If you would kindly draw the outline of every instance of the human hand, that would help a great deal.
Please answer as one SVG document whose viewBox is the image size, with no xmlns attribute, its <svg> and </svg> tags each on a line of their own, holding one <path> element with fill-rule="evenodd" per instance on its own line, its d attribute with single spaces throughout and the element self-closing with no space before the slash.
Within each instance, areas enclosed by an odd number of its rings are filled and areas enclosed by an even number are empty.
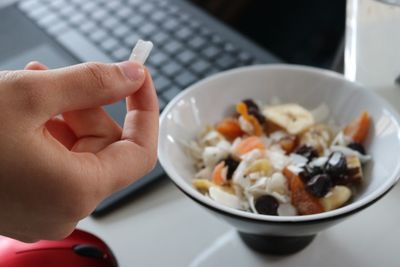
<svg viewBox="0 0 400 267">
<path fill-rule="evenodd" d="M 112 193 L 128 185 L 151 170 L 156 162 L 159 108 L 156 93 L 149 73 L 139 64 L 128 62 L 112 64 L 87 63 L 61 69 L 49 70 L 42 64 L 35 62 L 27 65 L 26 70 L 0 72 L 0 215 L 0 234 L 27 242 L 31 242 L 41 239 L 61 239 L 71 233 L 79 220 L 89 215 L 100 201 Z M 100 107 L 117 101 L 126 96 L 127 112 L 123 129 Z"/>
</svg>

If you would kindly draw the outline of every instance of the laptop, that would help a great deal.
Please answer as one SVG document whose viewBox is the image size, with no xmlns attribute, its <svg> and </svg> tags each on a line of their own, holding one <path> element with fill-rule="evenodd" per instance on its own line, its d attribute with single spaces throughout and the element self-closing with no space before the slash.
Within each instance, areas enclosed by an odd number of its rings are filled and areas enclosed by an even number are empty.
<svg viewBox="0 0 400 267">
<path fill-rule="evenodd" d="M 93 0 L 89 1 L 77 0 L 23 0 L 8 4 L 0 9 L 0 70 L 22 69 L 29 61 L 38 60 L 51 68 L 55 68 L 89 61 L 112 62 L 122 61 L 128 58 L 132 48 L 138 39 L 151 40 L 155 46 L 146 64 L 151 71 L 159 98 L 160 112 L 173 97 L 190 85 L 203 78 L 228 69 L 249 65 L 280 62 L 279 59 L 187 1 L 183 0 Z M 155 181 L 167 177 L 158 163 L 154 170 L 144 177 L 122 190 L 115 193 L 101 203 L 91 215 L 98 216 L 106 214 L 130 199 L 141 190 Z M 105 107 L 107 111 L 121 126 L 125 115 L 125 103 L 122 101 Z"/>
</svg>

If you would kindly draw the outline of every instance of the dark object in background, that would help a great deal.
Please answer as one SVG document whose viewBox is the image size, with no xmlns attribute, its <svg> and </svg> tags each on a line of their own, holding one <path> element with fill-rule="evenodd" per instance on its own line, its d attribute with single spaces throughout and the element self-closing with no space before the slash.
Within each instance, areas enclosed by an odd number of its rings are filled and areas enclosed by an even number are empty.
<svg viewBox="0 0 400 267">
<path fill-rule="evenodd" d="M 340 46 L 341 39 L 343 38 L 345 26 L 345 14 L 346 0 L 340 0 L 333 1 L 329 0 L 291 1 L 252 0 L 191 0 L 195 3 L 204 8 L 231 26 L 258 43 L 265 48 L 271 51 L 289 63 L 302 64 L 328 68 L 332 66 L 336 52 Z"/>
<path fill-rule="evenodd" d="M 254 0 L 193 0 L 191 1 L 206 9 L 207 11 L 223 21 L 229 23 L 233 23 L 241 18 L 246 12 L 249 7 L 256 1 Z"/>
</svg>

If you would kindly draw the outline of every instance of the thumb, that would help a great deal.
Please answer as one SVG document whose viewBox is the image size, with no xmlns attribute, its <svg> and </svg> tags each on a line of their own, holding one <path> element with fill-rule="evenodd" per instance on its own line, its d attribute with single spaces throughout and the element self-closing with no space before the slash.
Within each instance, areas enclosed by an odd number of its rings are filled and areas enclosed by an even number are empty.
<svg viewBox="0 0 400 267">
<path fill-rule="evenodd" d="M 127 61 L 114 64 L 90 63 L 85 63 L 69 67 L 54 70 L 32 71 L 22 71 L 21 75 L 16 75 L 21 81 L 26 92 L 22 95 L 30 99 L 25 99 L 30 107 L 30 113 L 36 115 L 41 114 L 45 120 L 59 114 L 69 111 L 85 109 L 96 107 L 112 103 L 132 94 L 140 88 L 144 82 L 145 78 L 145 74 L 144 67 L 137 63 Z"/>
</svg>

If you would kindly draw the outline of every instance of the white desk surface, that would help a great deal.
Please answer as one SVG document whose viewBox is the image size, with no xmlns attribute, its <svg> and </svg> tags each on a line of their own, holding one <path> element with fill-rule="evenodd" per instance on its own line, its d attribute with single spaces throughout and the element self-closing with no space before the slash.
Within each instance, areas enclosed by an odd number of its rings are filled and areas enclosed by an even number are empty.
<svg viewBox="0 0 400 267">
<path fill-rule="evenodd" d="M 255 253 L 246 248 L 239 239 L 234 230 L 226 222 L 221 221 L 187 198 L 167 179 L 154 186 L 150 193 L 142 196 L 108 216 L 100 219 L 87 218 L 79 224 L 79 228 L 93 232 L 105 240 L 114 252 L 121 266 L 169 266 L 173 267 L 188 266 L 230 266 L 290 266 L 303 267 L 324 266 L 328 267 L 347 266 L 371 266 L 398 267 L 400 263 L 400 185 L 396 187 L 386 196 L 377 203 L 333 228 L 319 234 L 312 244 L 300 253 L 284 257 L 271 257 Z M 390 99 L 393 104 L 400 103 L 400 88 L 394 88 L 393 81 L 396 75 L 400 74 L 400 33 L 400 17 L 390 19 L 395 25 L 388 25 L 386 13 L 379 8 L 379 12 L 374 12 L 376 7 L 371 3 L 372 7 L 366 7 L 367 13 L 374 13 L 374 20 L 365 24 L 362 12 L 348 14 L 346 52 L 346 74 L 348 78 L 357 80 Z M 384 47 L 377 56 L 376 48 L 382 49 L 366 39 L 368 31 L 375 34 L 375 39 Z M 349 0 L 347 4 L 353 8 L 361 1 L 369 2 L 373 0 Z M 390 30 L 393 35 L 379 35 L 379 27 Z M 358 31 L 353 30 L 354 23 L 358 24 Z M 393 44 L 397 37 L 397 47 Z M 374 65 L 377 61 L 380 65 Z"/>
</svg>

